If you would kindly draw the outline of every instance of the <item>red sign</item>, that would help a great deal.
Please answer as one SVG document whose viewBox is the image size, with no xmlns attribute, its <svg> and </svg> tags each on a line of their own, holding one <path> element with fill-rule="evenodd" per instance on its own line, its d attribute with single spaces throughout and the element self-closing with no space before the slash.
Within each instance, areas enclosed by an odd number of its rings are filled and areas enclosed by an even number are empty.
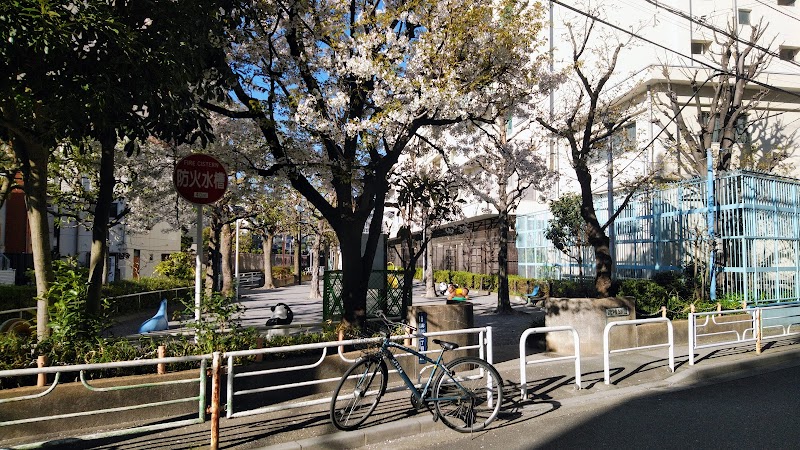
<svg viewBox="0 0 800 450">
<path fill-rule="evenodd" d="M 224 166 L 217 160 L 209 155 L 201 154 L 193 154 L 183 158 L 177 163 L 173 175 L 173 182 L 178 193 L 189 202 L 197 204 L 209 204 L 217 201 L 222 197 L 227 187 L 228 177 Z"/>
</svg>

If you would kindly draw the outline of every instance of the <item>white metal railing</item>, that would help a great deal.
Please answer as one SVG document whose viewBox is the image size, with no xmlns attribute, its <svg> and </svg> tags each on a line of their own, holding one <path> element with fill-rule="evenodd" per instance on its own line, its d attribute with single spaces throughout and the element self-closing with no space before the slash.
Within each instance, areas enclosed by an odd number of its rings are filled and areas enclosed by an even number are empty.
<svg viewBox="0 0 800 450">
<path fill-rule="evenodd" d="M 205 422 L 206 386 L 207 382 L 206 367 L 211 355 L 194 356 L 174 357 L 105 363 L 70 365 L 0 371 L 0 378 L 48 374 L 55 374 L 52 384 L 41 392 L 34 394 L 0 399 L 0 409 L 7 408 L 9 403 L 45 397 L 54 391 L 58 385 L 61 374 L 79 372 L 82 385 L 90 392 L 103 392 L 138 389 L 145 390 L 170 385 L 198 383 L 198 395 L 195 396 L 150 402 L 146 401 L 147 396 L 143 395 L 133 396 L 141 402 L 132 405 L 66 413 L 0 421 L 0 430 L 8 426 L 30 424 L 60 419 L 66 419 L 144 409 L 179 403 L 198 402 L 197 418 L 168 421 L 160 421 L 155 424 L 120 429 L 80 436 L 85 439 L 94 439 L 167 429 Z M 148 366 L 158 366 L 164 364 L 186 363 L 187 362 L 200 362 L 200 368 L 197 377 L 177 380 L 149 383 L 122 385 L 104 388 L 93 386 L 85 379 L 84 372 L 91 371 Z M 25 444 L 25 446 L 30 448 L 43 446 L 44 442 Z"/>
<path fill-rule="evenodd" d="M 166 292 L 170 292 L 175 291 L 177 296 L 177 292 L 183 290 L 190 290 L 195 288 L 187 286 L 188 287 L 181 287 L 161 290 L 149 291 L 134 293 L 130 294 L 126 294 L 108 298 L 109 300 L 127 298 L 131 298 L 136 297 L 138 302 L 139 309 L 141 309 L 141 299 L 143 295 L 160 294 Z"/>
<path fill-rule="evenodd" d="M 761 354 L 761 348 L 763 340 L 776 340 L 781 338 L 800 334 L 800 303 L 793 303 L 759 307 L 751 307 L 745 310 L 728 310 L 713 312 L 689 313 L 688 324 L 689 365 L 695 365 L 695 350 L 706 348 L 737 345 L 751 342 L 755 343 L 757 353 Z M 730 315 L 748 315 L 748 318 L 739 320 L 717 320 Z M 712 327 L 716 327 L 717 331 L 700 332 Z M 699 342 L 713 338 L 713 342 Z M 730 335 L 729 339 L 723 338 Z"/>
<path fill-rule="evenodd" d="M 603 338 L 604 376 L 604 382 L 606 385 L 610 384 L 610 354 L 615 353 L 664 347 L 668 347 L 669 366 L 672 372 L 675 372 L 674 353 L 674 336 L 672 323 L 668 318 L 660 318 L 642 319 L 612 322 L 608 323 L 604 329 Z M 609 338 L 611 328 L 618 326 L 633 326 L 641 324 L 654 323 L 660 323 L 666 323 L 668 334 L 668 342 L 665 344 L 658 344 L 610 350 Z"/>
<path fill-rule="evenodd" d="M 245 288 L 256 287 L 260 285 L 262 273 L 260 272 L 245 272 L 239 274 L 238 281 L 238 285 Z"/>
<path fill-rule="evenodd" d="M 527 398 L 527 386 L 526 369 L 527 365 L 556 362 L 566 360 L 574 360 L 575 368 L 575 382 L 578 388 L 581 389 L 580 341 L 577 330 L 571 326 L 554 326 L 552 327 L 538 327 L 525 330 L 521 336 L 519 342 L 519 365 L 520 375 L 521 397 L 523 400 Z M 526 342 L 527 338 L 532 334 L 536 334 L 552 332 L 561 332 L 564 331 L 570 331 L 573 337 L 574 355 L 527 361 Z"/>
<path fill-rule="evenodd" d="M 338 381 L 341 377 L 318 379 L 299 382 L 265 386 L 251 389 L 236 391 L 233 384 L 236 379 L 280 373 L 287 373 L 319 367 L 324 361 L 330 348 L 336 347 L 341 359 L 348 363 L 356 361 L 344 356 L 340 351 L 344 346 L 374 344 L 380 344 L 383 338 L 371 338 L 329 342 L 227 352 L 223 355 L 227 360 L 227 394 L 226 417 L 241 417 L 293 408 L 297 408 L 330 403 L 331 396 L 327 397 L 268 406 L 237 412 L 234 403 L 234 398 L 243 395 L 318 385 Z M 249 372 L 235 373 L 234 357 L 240 357 L 280 353 L 293 353 L 311 350 L 321 350 L 321 356 L 317 361 L 311 364 L 292 366 Z M 462 351 L 479 348 L 479 356 L 492 364 L 491 339 L 491 327 L 456 330 L 443 331 L 391 337 L 395 340 L 453 335 L 474 334 L 479 335 L 479 344 L 469 346 L 461 346 L 455 351 Z M 397 358 L 413 356 L 409 353 L 395 354 Z M 426 350 L 419 353 L 438 353 L 440 349 Z M 397 372 L 393 369 L 390 373 Z"/>
<path fill-rule="evenodd" d="M 25 308 L 22 308 L 7 310 L 0 311 L 0 315 L 19 313 L 19 317 L 21 318 L 23 312 L 33 312 L 34 316 L 37 309 L 37 307 L 29 307 Z"/>
<path fill-rule="evenodd" d="M 747 310 L 725 310 L 713 312 L 690 313 L 688 317 L 688 331 L 689 365 L 695 365 L 695 350 L 714 347 L 736 345 L 749 342 L 755 342 L 756 319 L 755 314 L 758 309 L 749 309 Z M 748 315 L 747 319 L 721 321 L 725 316 Z M 713 338 L 713 342 L 700 343 L 701 340 L 708 341 Z M 735 328 L 748 327 L 740 331 Z M 709 331 L 713 326 L 717 331 Z M 747 338 L 748 331 L 752 337 Z"/>
<path fill-rule="evenodd" d="M 10 267 L 11 262 L 10 260 L 4 253 L 0 253 L 0 270 L 7 270 L 11 269 L 11 265 Z"/>
</svg>

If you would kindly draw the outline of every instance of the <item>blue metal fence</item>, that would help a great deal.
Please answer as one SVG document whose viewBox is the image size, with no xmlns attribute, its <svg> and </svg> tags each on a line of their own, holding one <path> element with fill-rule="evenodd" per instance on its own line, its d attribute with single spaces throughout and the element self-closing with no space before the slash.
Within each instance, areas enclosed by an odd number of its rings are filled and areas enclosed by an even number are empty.
<svg viewBox="0 0 800 450">
<path fill-rule="evenodd" d="M 706 181 L 699 178 L 680 182 L 637 194 L 615 221 L 616 275 L 621 278 L 648 278 L 657 272 L 696 266 L 707 281 L 710 252 L 716 247 L 715 269 L 717 273 L 719 296 L 738 296 L 751 303 L 800 299 L 800 218 L 800 180 L 753 172 L 737 171 L 718 176 L 715 181 L 716 217 L 715 241 L 711 241 L 708 231 Z M 537 213 L 518 216 L 516 226 L 520 276 L 546 278 L 575 277 L 578 273 L 577 265 L 562 254 L 544 237 L 550 215 L 549 210 Z M 594 259 L 591 247 L 584 250 L 584 275 L 594 277 Z M 594 201 L 600 223 L 607 219 L 606 197 L 598 196 Z M 621 204 L 622 198 L 615 198 L 615 204 Z"/>
</svg>

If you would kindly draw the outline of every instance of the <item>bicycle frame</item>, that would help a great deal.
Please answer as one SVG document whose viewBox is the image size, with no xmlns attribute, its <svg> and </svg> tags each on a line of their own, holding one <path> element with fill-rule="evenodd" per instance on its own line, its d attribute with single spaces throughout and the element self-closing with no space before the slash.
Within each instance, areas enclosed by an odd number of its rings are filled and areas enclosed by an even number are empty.
<svg viewBox="0 0 800 450">
<path fill-rule="evenodd" d="M 440 369 L 447 372 L 442 361 L 445 351 L 444 347 L 439 353 L 438 358 L 434 360 L 426 355 L 400 344 L 394 342 L 387 336 L 381 346 L 380 352 L 382 357 L 389 360 L 416 400 L 429 402 L 439 400 L 454 400 L 451 398 L 429 398 L 425 399 L 425 395 L 429 390 L 437 372 Z M 433 369 L 424 386 L 422 389 L 418 389 L 413 381 L 412 381 L 393 354 L 388 350 L 391 348 L 396 348 L 400 350 L 405 351 L 424 360 L 427 364 L 433 364 Z M 452 377 L 449 378 L 461 389 L 464 389 L 462 385 Z"/>
</svg>

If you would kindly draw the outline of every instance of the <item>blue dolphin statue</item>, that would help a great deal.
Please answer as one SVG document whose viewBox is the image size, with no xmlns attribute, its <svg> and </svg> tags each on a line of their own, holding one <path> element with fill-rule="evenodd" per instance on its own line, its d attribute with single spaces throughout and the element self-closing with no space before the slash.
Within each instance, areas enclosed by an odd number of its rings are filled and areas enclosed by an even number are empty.
<svg viewBox="0 0 800 450">
<path fill-rule="evenodd" d="M 150 332 L 168 330 L 168 323 L 166 315 L 167 313 L 167 299 L 163 299 L 160 305 L 158 312 L 154 316 L 143 323 L 140 327 L 138 332 L 141 334 Z"/>
</svg>

